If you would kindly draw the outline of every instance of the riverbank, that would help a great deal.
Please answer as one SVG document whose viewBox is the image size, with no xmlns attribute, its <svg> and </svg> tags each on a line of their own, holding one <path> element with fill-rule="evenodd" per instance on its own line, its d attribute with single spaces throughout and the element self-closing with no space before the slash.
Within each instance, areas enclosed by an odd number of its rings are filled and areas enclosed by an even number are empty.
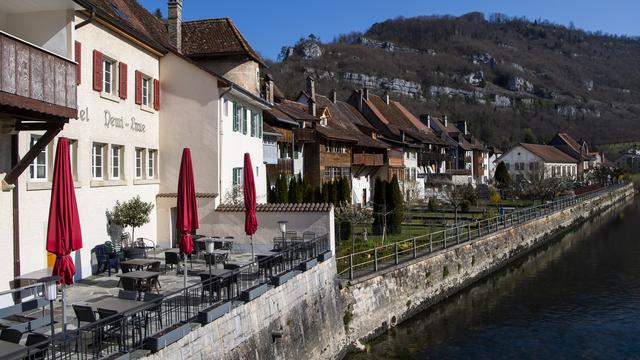
<svg viewBox="0 0 640 360">
<path fill-rule="evenodd" d="M 346 309 L 344 319 L 346 331 L 353 349 L 361 346 L 361 342 L 369 340 L 381 334 L 400 323 L 506 265 L 542 244 L 555 234 L 633 196 L 635 190 L 629 185 L 545 216 L 432 254 L 361 278 L 342 282 L 341 294 Z"/>
<path fill-rule="evenodd" d="M 470 358 L 513 359 L 530 358 L 534 353 L 536 358 L 589 358 L 593 359 L 634 358 L 640 351 L 640 264 L 637 260 L 640 255 L 640 243 L 637 237 L 637 224 L 640 220 L 640 199 L 612 207 L 556 236 L 545 244 L 498 271 L 401 324 L 366 344 L 366 351 L 348 355 L 347 360 L 366 360 L 459 359 Z"/>
</svg>

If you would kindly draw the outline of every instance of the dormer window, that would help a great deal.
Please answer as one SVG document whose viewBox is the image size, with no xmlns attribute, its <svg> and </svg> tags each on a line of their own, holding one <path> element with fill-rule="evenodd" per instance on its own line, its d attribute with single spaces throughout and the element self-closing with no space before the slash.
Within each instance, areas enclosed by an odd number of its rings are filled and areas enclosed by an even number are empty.
<svg viewBox="0 0 640 360">
<path fill-rule="evenodd" d="M 325 126 L 327 126 L 327 118 L 323 116 L 320 119 L 320 125 Z"/>
</svg>

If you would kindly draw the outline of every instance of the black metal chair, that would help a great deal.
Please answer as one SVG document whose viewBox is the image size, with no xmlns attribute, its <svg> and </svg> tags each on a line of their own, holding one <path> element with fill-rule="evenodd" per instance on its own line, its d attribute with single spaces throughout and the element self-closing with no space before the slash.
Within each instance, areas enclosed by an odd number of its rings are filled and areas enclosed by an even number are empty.
<svg viewBox="0 0 640 360">
<path fill-rule="evenodd" d="M 163 326 L 162 317 L 162 300 L 165 296 L 161 294 L 155 294 L 148 292 L 144 293 L 143 302 L 150 303 L 157 303 L 157 305 L 150 307 L 145 314 L 145 323 L 149 322 L 149 312 L 155 312 L 155 317 L 156 321 L 160 324 L 160 328 L 164 327 Z"/>
<path fill-rule="evenodd" d="M 174 252 L 165 252 L 165 272 L 164 270 L 165 274 L 169 265 L 176 265 L 176 269 L 180 266 L 180 262 L 181 262 L 179 254 Z"/>
<path fill-rule="evenodd" d="M 45 359 L 47 354 L 49 342 L 49 338 L 43 334 L 33 333 L 29 333 L 26 340 L 25 345 L 28 348 L 32 346 L 36 345 L 36 351 L 32 351 L 30 349 L 26 359 L 32 360 L 36 360 Z"/>
<path fill-rule="evenodd" d="M 78 325 L 77 327 L 80 328 L 82 322 L 89 323 L 95 323 L 97 320 L 93 311 L 90 306 L 76 305 L 72 305 L 75 314 L 77 319 Z"/>
<path fill-rule="evenodd" d="M 159 277 L 155 277 L 151 279 L 150 278 L 149 288 L 150 290 L 152 287 L 158 290 L 162 287 L 161 286 L 159 281 Z M 148 271 L 157 272 L 159 273 L 161 264 L 160 261 L 159 261 L 152 263 L 147 269 Z"/>
<path fill-rule="evenodd" d="M 124 248 L 124 254 L 125 258 L 130 259 L 142 259 L 146 258 L 146 252 L 144 248 L 134 247 Z"/>
<path fill-rule="evenodd" d="M 120 289 L 118 294 L 118 298 L 122 299 L 131 300 L 137 300 L 138 296 L 138 295 L 137 291 L 125 290 Z"/>
<path fill-rule="evenodd" d="M 122 331 L 122 316 L 119 316 L 117 311 L 114 310 L 98 308 L 97 310 L 100 320 L 110 318 L 107 324 L 103 323 L 100 329 L 100 347 L 99 351 L 101 351 L 105 340 L 115 341 L 119 346 L 121 345 L 123 336 Z"/>
<path fill-rule="evenodd" d="M 17 344 L 19 343 L 22 337 L 22 332 L 18 330 L 14 329 L 6 328 L 7 329 L 3 329 L 0 333 L 0 340 L 11 342 Z"/>
<path fill-rule="evenodd" d="M 95 246 L 94 250 L 98 264 L 97 268 L 96 273 L 107 271 L 110 277 L 112 268 L 117 271 L 118 265 L 118 258 L 116 254 L 108 250 L 108 248 L 103 244 Z"/>
<path fill-rule="evenodd" d="M 123 289 L 127 291 L 135 291 L 136 293 L 140 290 L 137 285 L 137 281 L 135 279 L 127 278 L 121 278 L 121 284 Z"/>
</svg>

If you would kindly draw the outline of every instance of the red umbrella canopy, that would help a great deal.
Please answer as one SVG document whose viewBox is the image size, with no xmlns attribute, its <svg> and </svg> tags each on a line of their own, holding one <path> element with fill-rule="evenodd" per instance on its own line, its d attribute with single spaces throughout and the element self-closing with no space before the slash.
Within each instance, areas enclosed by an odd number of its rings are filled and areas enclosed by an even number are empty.
<svg viewBox="0 0 640 360">
<path fill-rule="evenodd" d="M 71 171 L 68 139 L 60 138 L 57 145 L 54 167 L 52 188 L 47 235 L 47 251 L 56 254 L 56 259 L 52 275 L 62 277 L 61 281 L 68 285 L 72 284 L 75 271 L 75 267 L 70 255 L 72 251 L 82 249 L 82 238 L 79 218 L 75 194 L 73 177 Z"/>
<path fill-rule="evenodd" d="M 245 153 L 244 156 L 243 181 L 243 187 L 245 211 L 245 232 L 248 236 L 252 236 L 257 231 L 258 223 L 256 216 L 256 191 L 251 159 L 249 153 Z"/>
<path fill-rule="evenodd" d="M 180 242 L 180 248 L 182 253 L 187 254 L 191 254 L 193 250 L 193 241 L 190 234 L 195 230 L 199 228 L 194 179 L 190 149 L 184 148 L 181 162 L 178 185 L 177 200 L 177 217 L 176 226 L 181 235 Z"/>
</svg>

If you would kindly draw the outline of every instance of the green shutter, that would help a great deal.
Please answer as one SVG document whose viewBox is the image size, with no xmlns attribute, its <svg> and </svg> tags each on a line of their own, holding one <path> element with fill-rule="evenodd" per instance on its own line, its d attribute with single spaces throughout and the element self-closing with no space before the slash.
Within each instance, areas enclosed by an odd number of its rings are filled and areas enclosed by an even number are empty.
<svg viewBox="0 0 640 360">
<path fill-rule="evenodd" d="M 243 109 L 243 114 L 242 125 L 243 129 L 242 133 L 246 135 L 247 133 L 247 123 L 248 109 L 244 108 Z"/>
<path fill-rule="evenodd" d="M 254 137 L 256 136 L 256 115 L 253 111 L 250 111 L 251 123 L 251 136 Z"/>
<path fill-rule="evenodd" d="M 233 131 L 238 131 L 238 118 L 237 105 L 234 101 L 233 103 Z"/>
</svg>

